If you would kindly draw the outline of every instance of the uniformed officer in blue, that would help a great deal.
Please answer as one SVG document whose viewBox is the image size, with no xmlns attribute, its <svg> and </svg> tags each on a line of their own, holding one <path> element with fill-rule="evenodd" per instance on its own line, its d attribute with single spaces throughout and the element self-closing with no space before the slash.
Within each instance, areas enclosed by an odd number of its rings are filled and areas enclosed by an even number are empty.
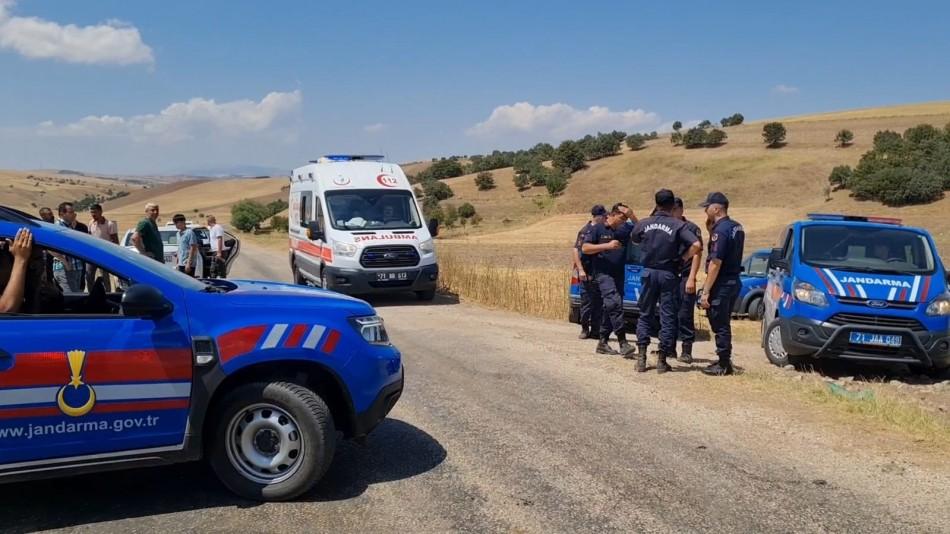
<svg viewBox="0 0 950 534">
<path fill-rule="evenodd" d="M 659 305 L 660 330 L 659 335 L 659 350 L 657 356 L 657 373 L 664 373 L 671 370 L 665 359 L 672 354 L 675 348 L 677 317 L 679 309 L 679 275 L 683 264 L 689 262 L 694 255 L 701 251 L 701 245 L 695 233 L 689 230 L 683 221 L 673 217 L 671 213 L 675 206 L 675 197 L 671 190 L 661 189 L 655 193 L 656 208 L 653 215 L 638 222 L 631 233 L 631 242 L 639 243 L 643 270 L 641 274 L 641 292 L 638 300 L 639 316 L 637 326 L 637 340 L 638 350 L 636 371 L 646 372 L 647 351 L 650 341 L 650 325 Z"/>
<path fill-rule="evenodd" d="M 683 265 L 680 274 L 679 294 L 680 304 L 677 320 L 677 337 L 682 346 L 677 360 L 686 363 L 692 363 L 692 347 L 695 340 L 695 327 L 694 316 L 697 299 L 697 284 L 696 279 L 702 264 L 702 254 L 701 250 Z M 693 232 L 702 247 L 702 234 L 699 226 L 685 218 L 683 200 L 677 196 L 674 202 L 675 206 L 672 212 L 673 217 L 682 220 L 689 231 Z"/>
<path fill-rule="evenodd" d="M 601 323 L 603 311 L 603 304 L 599 289 L 593 278 L 592 255 L 583 254 L 581 249 L 586 238 L 595 225 L 604 223 L 608 212 L 604 206 L 599 204 L 592 207 L 590 221 L 583 226 L 578 233 L 572 253 L 573 255 L 574 267 L 577 271 L 580 289 L 580 324 L 582 329 L 579 339 L 597 338 Z"/>
<path fill-rule="evenodd" d="M 705 208 L 710 232 L 706 269 L 707 274 L 699 306 L 707 311 L 710 326 L 714 334 L 718 361 L 702 371 L 709 375 L 728 375 L 734 372 L 732 364 L 731 306 L 740 288 L 740 277 L 745 235 L 742 226 L 728 216 L 729 201 L 722 192 L 709 193 L 706 200 L 700 206 Z"/>
<path fill-rule="evenodd" d="M 603 315 L 600 330 L 600 340 L 596 349 L 596 353 L 612 355 L 619 354 L 608 343 L 611 332 L 615 333 L 618 340 L 621 353 L 627 354 L 636 350 L 627 342 L 624 327 L 622 300 L 624 287 L 624 270 L 626 247 L 632 227 L 626 224 L 628 210 L 623 206 L 618 204 L 608 213 L 605 223 L 594 226 L 582 245 L 582 253 L 592 256 L 592 264 L 594 280 L 598 287 L 603 301 Z"/>
</svg>

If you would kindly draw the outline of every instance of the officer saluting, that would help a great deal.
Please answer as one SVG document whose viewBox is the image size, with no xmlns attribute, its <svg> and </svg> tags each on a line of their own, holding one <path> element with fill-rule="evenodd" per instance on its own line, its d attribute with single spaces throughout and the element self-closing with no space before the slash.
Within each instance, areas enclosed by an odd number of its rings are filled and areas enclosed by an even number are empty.
<svg viewBox="0 0 950 534">
<path fill-rule="evenodd" d="M 592 256 L 585 254 L 581 251 L 584 242 L 587 236 L 596 225 L 604 223 L 607 213 L 606 207 L 598 204 L 592 207 L 590 221 L 584 225 L 578 233 L 572 252 L 573 256 L 574 266 L 577 271 L 580 284 L 580 322 L 582 330 L 579 339 L 597 338 L 602 318 L 603 305 L 599 289 L 593 278 Z"/>
<path fill-rule="evenodd" d="M 657 362 L 657 373 L 666 373 L 670 368 L 665 359 L 674 352 L 679 305 L 678 291 L 681 266 L 701 251 L 701 245 L 695 233 L 689 230 L 683 221 L 673 217 L 671 213 L 675 205 L 675 196 L 669 189 L 661 189 L 655 193 L 656 208 L 653 215 L 638 222 L 631 233 L 631 241 L 640 244 L 641 260 L 644 268 L 641 274 L 641 292 L 638 304 L 640 314 L 637 325 L 637 343 L 639 351 L 636 371 L 646 372 L 647 349 L 650 342 L 650 326 L 658 305 L 660 318 L 659 347 Z"/>
<path fill-rule="evenodd" d="M 624 268 L 626 252 L 626 244 L 629 239 L 631 226 L 627 225 L 627 209 L 618 203 L 607 216 L 605 224 L 596 224 L 588 234 L 582 246 L 581 253 L 593 256 L 592 263 L 594 280 L 598 287 L 603 301 L 603 314 L 600 330 L 600 340 L 595 351 L 600 354 L 619 354 L 607 344 L 611 333 L 615 333 L 620 344 L 620 351 L 625 354 L 633 352 L 634 348 L 626 340 L 623 315 Z"/>
<path fill-rule="evenodd" d="M 700 206 L 705 208 L 710 234 L 706 267 L 707 274 L 701 299 L 699 305 L 706 310 L 710 325 L 715 337 L 716 350 L 719 360 L 702 371 L 709 375 L 728 375 L 734 372 L 731 360 L 732 353 L 731 334 L 731 310 L 733 301 L 740 288 L 741 263 L 744 245 L 744 230 L 739 223 L 729 218 L 728 213 L 729 201 L 723 193 L 715 192 L 709 194 L 706 200 Z"/>
<path fill-rule="evenodd" d="M 702 252 L 693 256 L 691 260 L 683 265 L 680 273 L 679 298 L 681 302 L 677 318 L 677 336 L 682 345 L 678 360 L 685 363 L 692 363 L 692 346 L 695 339 L 695 329 L 694 316 L 697 299 L 696 295 L 697 291 L 696 280 L 702 261 Z M 681 198 L 676 197 L 675 206 L 672 213 L 673 217 L 682 220 L 685 224 L 688 230 L 695 234 L 702 248 L 702 234 L 700 228 L 694 223 L 686 219 L 684 215 L 684 206 Z"/>
</svg>

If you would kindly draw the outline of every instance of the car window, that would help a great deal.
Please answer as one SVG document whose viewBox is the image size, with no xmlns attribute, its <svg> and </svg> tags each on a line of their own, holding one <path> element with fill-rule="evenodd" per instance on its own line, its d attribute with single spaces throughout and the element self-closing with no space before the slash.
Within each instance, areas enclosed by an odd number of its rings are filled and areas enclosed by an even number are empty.
<svg viewBox="0 0 950 534">
<path fill-rule="evenodd" d="M 769 259 L 768 255 L 763 255 L 757 254 L 750 257 L 749 264 L 747 268 L 747 274 L 755 276 L 766 276 L 767 272 L 768 260 Z"/>
</svg>

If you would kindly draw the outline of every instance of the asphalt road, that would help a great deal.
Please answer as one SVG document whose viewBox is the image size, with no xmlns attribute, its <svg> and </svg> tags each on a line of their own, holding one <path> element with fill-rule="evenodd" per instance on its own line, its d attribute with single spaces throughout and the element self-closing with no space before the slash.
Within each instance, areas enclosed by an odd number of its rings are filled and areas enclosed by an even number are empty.
<svg viewBox="0 0 950 534">
<path fill-rule="evenodd" d="M 0 487 L 0 532 L 52 529 L 105 532 L 245 532 L 456 532 L 948 532 L 947 510 L 950 469 L 944 460 L 927 463 L 903 456 L 898 446 L 862 446 L 862 436 L 842 434 L 820 422 L 790 415 L 795 411 L 746 404 L 738 382 L 705 377 L 684 366 L 664 376 L 635 374 L 629 361 L 594 356 L 590 342 L 576 340 L 573 326 L 481 309 L 441 298 L 431 305 L 416 304 L 411 297 L 374 300 L 406 362 L 407 388 L 400 403 L 364 446 L 343 444 L 326 478 L 309 494 L 293 503 L 256 504 L 230 496 L 202 464 L 123 472 Z M 287 278 L 286 259 L 247 246 L 234 274 Z"/>
</svg>

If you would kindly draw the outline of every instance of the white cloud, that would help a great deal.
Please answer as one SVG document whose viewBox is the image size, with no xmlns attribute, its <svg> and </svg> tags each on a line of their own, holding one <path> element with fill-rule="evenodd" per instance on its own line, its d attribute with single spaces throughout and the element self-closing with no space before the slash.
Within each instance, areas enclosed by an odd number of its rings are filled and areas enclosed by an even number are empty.
<svg viewBox="0 0 950 534">
<path fill-rule="evenodd" d="M 577 109 L 567 104 L 557 103 L 550 105 L 534 105 L 528 102 L 521 102 L 511 105 L 504 105 L 496 107 L 487 119 L 470 128 L 467 133 L 478 136 L 489 136 L 508 133 L 530 133 L 543 136 L 568 137 L 614 129 L 642 129 L 659 124 L 659 118 L 657 114 L 639 109 L 634 109 L 623 111 L 613 111 L 603 106 L 593 106 L 586 109 Z"/>
<path fill-rule="evenodd" d="M 383 131 L 388 128 L 388 125 L 384 123 L 376 123 L 364 126 L 363 129 L 366 133 L 374 134 L 379 133 Z"/>
<path fill-rule="evenodd" d="M 58 125 L 49 120 L 37 125 L 37 134 L 48 136 L 96 137 L 105 136 L 123 136 L 138 141 L 148 141 L 175 142 L 193 139 L 200 135 L 216 135 L 233 136 L 264 131 L 270 128 L 276 120 L 298 109 L 302 100 L 302 94 L 299 90 L 291 92 L 271 92 L 258 102 L 251 100 L 241 100 L 219 103 L 212 99 L 194 98 L 186 102 L 173 103 L 158 113 L 123 117 L 106 115 L 85 117 L 73 123 Z"/>
<path fill-rule="evenodd" d="M 778 84 L 772 88 L 772 92 L 776 94 L 785 95 L 791 95 L 799 93 L 799 88 L 791 86 L 784 84 Z"/>
<path fill-rule="evenodd" d="M 10 10 L 15 4 L 15 0 L 0 0 L 0 48 L 13 50 L 30 59 L 54 59 L 71 63 L 128 65 L 141 63 L 150 64 L 155 62 L 151 48 L 143 43 L 138 28 L 116 20 L 110 20 L 98 25 L 80 27 L 73 24 L 64 25 L 34 17 L 11 16 Z"/>
</svg>

